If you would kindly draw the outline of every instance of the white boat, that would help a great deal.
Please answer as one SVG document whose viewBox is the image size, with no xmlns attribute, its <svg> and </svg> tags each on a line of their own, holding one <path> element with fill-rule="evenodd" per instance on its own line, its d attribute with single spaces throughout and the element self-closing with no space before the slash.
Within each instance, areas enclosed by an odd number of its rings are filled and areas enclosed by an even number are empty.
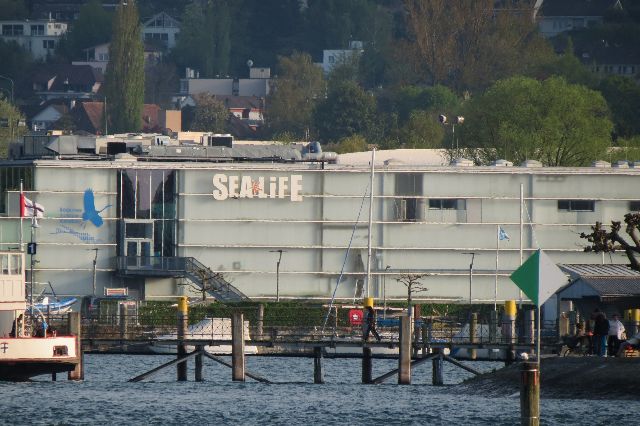
<svg viewBox="0 0 640 426">
<path fill-rule="evenodd" d="M 62 314 L 66 313 L 70 311 L 72 306 L 77 300 L 76 298 L 72 297 L 60 299 L 60 300 L 45 296 L 35 304 L 34 302 L 34 308 L 36 313 L 49 314 Z"/>
<path fill-rule="evenodd" d="M 201 321 L 188 327 L 185 337 L 185 341 L 194 340 L 231 341 L 232 337 L 231 328 L 231 318 L 206 318 Z M 174 344 L 163 344 L 161 340 L 177 340 L 177 334 L 173 333 L 157 337 L 157 341 L 153 342 L 150 346 L 150 350 L 159 354 L 177 354 L 177 346 Z M 209 353 L 217 355 L 229 355 L 233 352 L 231 344 L 223 344 L 221 345 L 209 345 L 205 346 L 205 350 Z M 258 351 L 256 345 L 249 345 L 245 344 L 245 354 L 256 354 Z M 245 343 L 249 338 L 249 321 L 244 321 L 244 329 Z M 196 346 L 187 344 L 186 347 L 187 352 L 193 351 Z"/>
<path fill-rule="evenodd" d="M 31 316 L 27 307 L 25 289 L 24 253 L 14 251 L 0 251 L 0 380 L 27 380 L 34 376 L 74 370 L 81 360 L 80 344 L 78 336 L 70 335 L 64 336 L 47 332 L 46 323 L 41 315 Z M 38 337 L 33 335 L 31 328 L 39 323 Z"/>
</svg>

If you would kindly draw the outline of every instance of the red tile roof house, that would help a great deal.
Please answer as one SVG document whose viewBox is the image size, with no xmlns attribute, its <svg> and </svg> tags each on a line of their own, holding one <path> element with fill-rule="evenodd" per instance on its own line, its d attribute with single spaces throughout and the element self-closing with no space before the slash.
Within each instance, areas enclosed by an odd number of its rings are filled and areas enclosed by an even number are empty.
<svg viewBox="0 0 640 426">
<path fill-rule="evenodd" d="M 85 101 L 87 102 L 78 103 L 76 107 L 75 116 L 78 130 L 83 130 L 89 133 L 99 135 L 105 134 L 104 118 L 105 114 L 104 103 L 95 101 Z M 142 127 L 141 131 L 145 133 L 158 133 L 162 130 L 159 124 L 159 113 L 161 109 L 157 104 L 145 104 L 143 108 L 141 119 L 142 123 Z M 106 130 L 108 131 L 108 125 Z"/>
</svg>

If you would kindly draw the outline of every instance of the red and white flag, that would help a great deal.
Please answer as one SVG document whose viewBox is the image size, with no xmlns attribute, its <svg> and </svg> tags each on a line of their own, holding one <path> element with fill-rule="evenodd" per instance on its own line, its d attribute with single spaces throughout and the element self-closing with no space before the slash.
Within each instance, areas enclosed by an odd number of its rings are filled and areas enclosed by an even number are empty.
<svg viewBox="0 0 640 426">
<path fill-rule="evenodd" d="M 23 217 L 40 218 L 44 217 L 44 213 L 45 211 L 43 206 L 27 198 L 24 194 L 20 194 L 20 216 Z"/>
</svg>

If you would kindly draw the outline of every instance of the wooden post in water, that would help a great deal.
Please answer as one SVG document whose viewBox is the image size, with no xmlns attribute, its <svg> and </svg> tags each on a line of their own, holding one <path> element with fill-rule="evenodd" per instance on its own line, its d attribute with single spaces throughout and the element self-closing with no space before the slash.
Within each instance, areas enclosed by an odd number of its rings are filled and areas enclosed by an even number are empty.
<svg viewBox="0 0 640 426">
<path fill-rule="evenodd" d="M 398 384 L 411 384 L 411 319 L 407 316 L 400 316 L 400 332 L 398 377 Z"/>
<path fill-rule="evenodd" d="M 517 311 L 515 300 L 505 301 L 505 309 L 502 322 L 502 332 L 506 342 L 509 346 L 506 353 L 505 359 L 505 363 L 507 366 L 512 364 L 515 360 L 515 349 L 514 347 L 516 335 L 515 329 L 516 309 Z"/>
<path fill-rule="evenodd" d="M 127 332 L 127 320 L 126 316 L 127 312 L 126 305 L 120 302 L 119 307 L 119 323 L 120 335 L 120 339 L 123 340 L 126 338 Z"/>
<path fill-rule="evenodd" d="M 78 362 L 75 366 L 74 370 L 68 372 L 68 380 L 84 380 L 84 369 L 83 365 L 84 357 L 82 347 L 81 324 L 80 313 L 78 312 L 71 312 L 68 317 L 69 333 L 75 335 L 76 347 Z"/>
<path fill-rule="evenodd" d="M 428 327 L 430 326 L 425 322 L 423 322 L 421 326 L 421 331 L 422 351 L 422 355 L 423 357 L 427 355 L 428 354 L 429 334 Z"/>
<path fill-rule="evenodd" d="M 258 305 L 257 326 L 257 337 L 261 339 L 263 334 L 264 328 L 264 313 L 265 307 L 262 303 Z"/>
<path fill-rule="evenodd" d="M 314 384 L 323 384 L 324 382 L 323 370 L 322 368 L 323 358 L 322 347 L 316 346 L 314 349 Z"/>
<path fill-rule="evenodd" d="M 539 405 L 540 379 L 539 364 L 534 362 L 523 362 L 521 370 L 520 397 L 521 417 L 521 426 L 538 426 L 540 421 L 539 415 L 540 415 Z"/>
<path fill-rule="evenodd" d="M 437 353 L 439 355 L 432 359 L 432 384 L 435 386 L 440 386 L 444 384 L 443 375 L 443 367 L 444 361 L 443 363 L 442 349 L 438 348 L 434 348 L 434 353 Z"/>
<path fill-rule="evenodd" d="M 471 313 L 470 321 L 469 326 L 469 340 L 472 345 L 477 343 L 477 335 L 478 317 L 478 313 Z M 477 352 L 475 348 L 470 348 L 469 353 L 469 358 L 474 361 L 477 357 Z"/>
<path fill-rule="evenodd" d="M 534 349 L 536 331 L 535 324 L 535 309 L 529 309 L 524 311 L 524 331 L 525 343 L 531 345 L 531 348 L 529 352 L 532 356 L 535 352 L 535 347 Z"/>
<path fill-rule="evenodd" d="M 188 328 L 188 310 L 187 297 L 183 296 L 179 298 L 177 314 L 177 337 L 180 342 L 177 346 L 177 358 L 179 359 L 186 356 L 186 348 L 184 341 Z M 187 362 L 177 363 L 177 381 L 187 381 Z"/>
<path fill-rule="evenodd" d="M 418 322 L 417 322 L 421 317 L 421 305 L 417 304 L 413 306 L 413 313 L 412 322 L 413 320 L 412 328 L 414 336 L 412 341 L 417 343 L 420 339 L 421 335 L 421 328 L 417 326 Z M 417 345 L 412 345 L 413 353 L 413 357 L 417 357 L 419 353 L 419 349 Z"/>
<path fill-rule="evenodd" d="M 234 312 L 232 318 L 232 381 L 245 381 L 245 369 L 244 346 L 244 327 L 243 312 Z"/>
<path fill-rule="evenodd" d="M 203 380 L 203 355 L 204 347 L 205 346 L 199 345 L 197 346 L 196 347 L 197 354 L 195 357 L 195 381 L 198 382 L 202 382 Z"/>
<path fill-rule="evenodd" d="M 372 351 L 370 347 L 363 347 L 362 368 L 362 384 L 370 384 L 373 382 L 372 373 Z"/>
</svg>

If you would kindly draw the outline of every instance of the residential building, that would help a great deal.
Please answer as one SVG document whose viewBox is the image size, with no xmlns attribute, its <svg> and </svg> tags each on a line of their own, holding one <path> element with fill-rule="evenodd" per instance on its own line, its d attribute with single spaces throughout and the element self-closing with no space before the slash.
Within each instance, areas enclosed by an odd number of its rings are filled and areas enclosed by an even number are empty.
<svg viewBox="0 0 640 426">
<path fill-rule="evenodd" d="M 70 22 L 74 21 L 79 17 L 80 9 L 89 0 L 29 0 L 30 8 L 32 12 L 32 17 L 39 19 L 54 19 L 59 21 Z M 121 2 L 121 0 L 101 0 L 104 9 L 113 11 Z"/>
<path fill-rule="evenodd" d="M 325 74 L 329 74 L 336 66 L 347 63 L 355 57 L 359 56 L 364 52 L 363 47 L 363 43 L 360 41 L 350 41 L 348 49 L 323 50 L 323 61 L 321 66 Z"/>
<path fill-rule="evenodd" d="M 155 44 L 165 49 L 171 49 L 175 47 L 180 31 L 180 23 L 174 18 L 163 11 L 144 21 L 142 25 L 142 37 L 145 42 Z"/>
<path fill-rule="evenodd" d="M 109 60 L 109 49 L 110 43 L 106 43 L 88 48 L 83 50 L 86 56 L 85 61 L 73 61 L 71 65 L 88 65 L 98 70 L 104 74 L 106 71 Z"/>
<path fill-rule="evenodd" d="M 186 96 L 207 93 L 218 96 L 242 96 L 265 97 L 269 95 L 270 91 L 270 68 L 250 68 L 250 78 L 199 78 L 199 73 L 193 69 L 187 68 L 185 74 L 186 78 L 180 79 L 180 96 Z"/>
<path fill-rule="evenodd" d="M 87 65 L 51 64 L 41 66 L 37 69 L 32 77 L 32 87 L 36 95 L 45 100 L 60 98 L 69 99 L 89 99 L 95 97 L 104 82 L 104 76 L 100 71 Z"/>
<path fill-rule="evenodd" d="M 537 18 L 539 23 L 539 28 L 542 35 L 547 38 L 576 29 L 593 27 L 602 23 L 606 14 L 610 11 L 616 9 L 622 9 L 623 6 L 620 0 L 543 0 L 537 14 Z"/>
<path fill-rule="evenodd" d="M 62 22 L 51 20 L 16 20 L 14 21 L 0 21 L 0 38 L 6 42 L 15 42 L 29 53 L 35 60 L 43 60 L 49 55 L 53 54 L 62 36 L 67 30 L 67 24 Z"/>
</svg>

